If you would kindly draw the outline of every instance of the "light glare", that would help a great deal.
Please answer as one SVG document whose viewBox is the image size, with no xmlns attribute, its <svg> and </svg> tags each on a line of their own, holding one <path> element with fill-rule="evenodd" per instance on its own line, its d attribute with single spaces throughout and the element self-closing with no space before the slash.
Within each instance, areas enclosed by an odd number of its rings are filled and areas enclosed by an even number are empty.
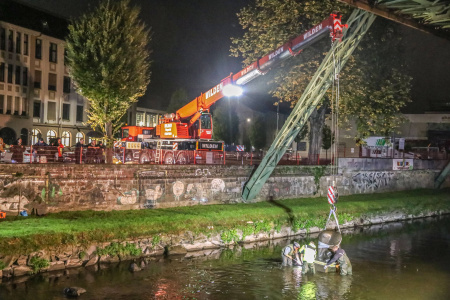
<svg viewBox="0 0 450 300">
<path fill-rule="evenodd" d="M 238 96 L 242 95 L 243 91 L 241 87 L 236 85 L 230 84 L 228 85 L 226 85 L 223 89 L 223 94 L 228 97 L 237 96 Z"/>
</svg>

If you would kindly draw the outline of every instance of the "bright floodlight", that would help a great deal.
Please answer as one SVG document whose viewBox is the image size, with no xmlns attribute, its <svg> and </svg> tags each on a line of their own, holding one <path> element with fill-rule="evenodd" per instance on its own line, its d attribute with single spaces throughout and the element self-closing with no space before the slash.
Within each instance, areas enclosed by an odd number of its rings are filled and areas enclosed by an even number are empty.
<svg viewBox="0 0 450 300">
<path fill-rule="evenodd" d="M 243 91 L 241 87 L 236 85 L 230 84 L 228 85 L 226 85 L 223 89 L 223 94 L 228 97 L 237 96 L 238 96 L 242 95 Z"/>
</svg>

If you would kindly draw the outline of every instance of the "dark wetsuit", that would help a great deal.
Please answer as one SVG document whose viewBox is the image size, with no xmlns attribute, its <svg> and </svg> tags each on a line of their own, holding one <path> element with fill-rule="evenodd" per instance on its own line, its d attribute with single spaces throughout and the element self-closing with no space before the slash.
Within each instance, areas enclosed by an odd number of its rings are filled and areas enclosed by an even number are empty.
<svg viewBox="0 0 450 300">
<path fill-rule="evenodd" d="M 333 255 L 326 265 L 328 266 L 333 263 L 335 262 L 339 263 L 340 270 L 340 274 L 343 275 L 352 274 L 352 267 L 349 259 L 346 254 L 346 253 L 343 249 L 339 248 Z"/>
</svg>

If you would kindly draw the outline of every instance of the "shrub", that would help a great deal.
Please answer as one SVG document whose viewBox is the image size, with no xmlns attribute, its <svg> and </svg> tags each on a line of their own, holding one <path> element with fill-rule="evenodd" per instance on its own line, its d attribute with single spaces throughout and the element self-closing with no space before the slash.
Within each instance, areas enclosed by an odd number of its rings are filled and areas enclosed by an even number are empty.
<svg viewBox="0 0 450 300">
<path fill-rule="evenodd" d="M 260 221 L 256 223 L 255 224 L 255 233 L 263 232 L 266 233 L 270 233 L 272 226 L 270 222 L 266 220 L 262 220 L 264 221 Z"/>
<path fill-rule="evenodd" d="M 86 257 L 87 253 L 83 251 L 82 250 L 79 254 L 79 258 L 82 260 Z"/>
<path fill-rule="evenodd" d="M 31 258 L 29 264 L 31 266 L 33 271 L 31 272 L 35 273 L 40 272 L 38 271 L 49 266 L 49 262 L 47 259 L 36 257 L 38 256 L 35 256 Z"/>
<path fill-rule="evenodd" d="M 237 230 L 235 229 L 231 229 L 229 230 L 224 230 L 221 235 L 221 240 L 226 244 L 228 244 L 232 242 L 240 240 L 239 239 L 239 235 L 238 237 Z"/>
<path fill-rule="evenodd" d="M 242 240 L 245 240 L 246 237 L 251 235 L 254 234 L 255 230 L 255 226 L 252 224 L 246 224 L 248 225 L 244 226 L 241 228 L 242 232 Z"/>
<path fill-rule="evenodd" d="M 153 236 L 152 241 L 152 246 L 153 248 L 160 243 L 161 239 L 162 238 L 158 235 L 154 235 L 156 236 Z"/>
</svg>

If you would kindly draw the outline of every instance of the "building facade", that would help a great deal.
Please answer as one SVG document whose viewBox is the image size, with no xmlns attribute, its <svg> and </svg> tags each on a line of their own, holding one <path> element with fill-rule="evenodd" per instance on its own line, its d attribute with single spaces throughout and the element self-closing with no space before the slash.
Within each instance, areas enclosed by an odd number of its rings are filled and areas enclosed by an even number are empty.
<svg viewBox="0 0 450 300">
<path fill-rule="evenodd" d="M 128 110 L 127 115 L 127 125 L 134 126 L 156 127 L 157 124 L 159 124 L 159 120 L 166 112 L 164 111 L 146 108 L 138 106 L 138 103 L 134 103 Z"/>
<path fill-rule="evenodd" d="M 61 137 L 64 146 L 74 145 L 79 139 L 98 136 L 98 132 L 93 132 L 90 128 L 84 125 L 88 101 L 76 93 L 65 61 L 64 38 L 67 32 L 67 22 L 63 19 L 40 11 L 12 1 L 2 1 L 0 5 L 0 135 L 7 144 L 12 144 L 20 137 L 24 144 L 34 144 L 41 136 L 48 144 L 52 138 Z"/>
</svg>

